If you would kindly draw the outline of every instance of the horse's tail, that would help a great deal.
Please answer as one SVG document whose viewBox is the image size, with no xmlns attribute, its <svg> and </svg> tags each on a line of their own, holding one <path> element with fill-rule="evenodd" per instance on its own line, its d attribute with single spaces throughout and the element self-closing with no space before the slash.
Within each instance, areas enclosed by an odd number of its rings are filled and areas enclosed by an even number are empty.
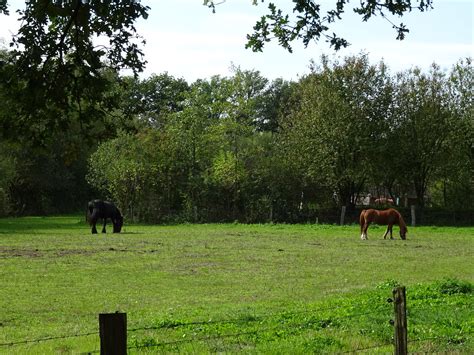
<svg viewBox="0 0 474 355">
<path fill-rule="evenodd" d="M 87 221 L 90 225 L 92 221 L 93 209 L 94 211 L 94 205 L 93 201 L 89 201 L 87 206 L 86 213 L 86 223 Z"/>
<path fill-rule="evenodd" d="M 363 231 L 363 227 L 365 223 L 365 216 L 366 210 L 362 210 L 360 214 L 359 221 L 360 222 L 361 234 Z"/>
</svg>

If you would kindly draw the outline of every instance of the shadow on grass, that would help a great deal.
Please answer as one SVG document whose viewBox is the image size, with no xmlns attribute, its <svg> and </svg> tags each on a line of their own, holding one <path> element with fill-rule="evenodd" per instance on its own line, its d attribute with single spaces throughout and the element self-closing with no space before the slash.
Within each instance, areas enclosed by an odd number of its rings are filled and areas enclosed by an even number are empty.
<svg viewBox="0 0 474 355">
<path fill-rule="evenodd" d="M 43 216 L 37 217 L 27 217 L 5 218 L 0 218 L 0 234 L 17 234 L 34 231 L 51 230 L 57 229 L 66 230 L 75 230 L 88 227 L 88 226 L 84 219 L 77 215 L 72 216 L 59 216 L 47 217 Z"/>
</svg>

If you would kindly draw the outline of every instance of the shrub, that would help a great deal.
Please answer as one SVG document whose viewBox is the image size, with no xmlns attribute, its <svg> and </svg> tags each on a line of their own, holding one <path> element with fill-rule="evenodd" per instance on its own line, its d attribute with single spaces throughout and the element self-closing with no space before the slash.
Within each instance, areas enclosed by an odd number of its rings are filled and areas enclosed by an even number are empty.
<svg viewBox="0 0 474 355">
<path fill-rule="evenodd" d="M 445 280 L 438 282 L 436 285 L 437 290 L 441 293 L 450 295 L 455 294 L 467 294 L 472 293 L 474 288 L 472 283 L 455 279 L 445 279 Z"/>
</svg>

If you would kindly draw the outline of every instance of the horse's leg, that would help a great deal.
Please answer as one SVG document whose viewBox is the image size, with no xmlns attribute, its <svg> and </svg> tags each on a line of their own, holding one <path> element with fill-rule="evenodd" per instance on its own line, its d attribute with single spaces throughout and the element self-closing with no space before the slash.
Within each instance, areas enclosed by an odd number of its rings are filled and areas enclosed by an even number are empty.
<svg viewBox="0 0 474 355">
<path fill-rule="evenodd" d="M 366 212 L 367 211 L 363 210 L 360 215 L 359 222 L 360 222 L 361 234 L 361 240 L 366 240 L 367 238 L 367 232 L 368 224 L 366 218 Z"/>
<path fill-rule="evenodd" d="M 104 217 L 103 222 L 103 226 L 102 233 L 106 233 L 106 225 L 107 219 L 108 218 Z"/>
<path fill-rule="evenodd" d="M 367 222 L 365 222 L 363 226 L 361 238 L 363 240 L 368 240 L 367 229 L 368 231 L 369 223 Z"/>
<path fill-rule="evenodd" d="M 118 222 L 114 219 L 112 219 L 113 229 L 113 233 L 117 233 L 118 228 L 117 223 Z"/>
<path fill-rule="evenodd" d="M 97 234 L 96 224 L 98 219 L 97 217 L 97 213 L 96 211 L 92 211 L 90 217 L 90 222 L 89 220 L 91 227 L 92 225 L 92 231 L 91 229 L 92 234 Z"/>
<path fill-rule="evenodd" d="M 393 228 L 393 224 L 391 225 L 389 225 L 390 233 L 390 239 L 394 239 L 392 233 Z"/>
<path fill-rule="evenodd" d="M 97 234 L 96 223 L 98 221 L 94 220 L 93 220 L 91 224 L 92 224 L 92 234 Z"/>
<path fill-rule="evenodd" d="M 384 235 L 383 234 L 383 239 L 386 239 L 386 237 L 389 231 L 391 232 L 390 225 L 389 226 L 388 224 L 387 229 Z"/>
</svg>

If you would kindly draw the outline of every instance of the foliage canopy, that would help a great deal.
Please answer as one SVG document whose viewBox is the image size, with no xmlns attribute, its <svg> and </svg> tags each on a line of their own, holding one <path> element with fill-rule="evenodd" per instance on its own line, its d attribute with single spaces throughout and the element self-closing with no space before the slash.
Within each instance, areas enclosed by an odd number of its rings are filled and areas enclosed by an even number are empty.
<svg viewBox="0 0 474 355">
<path fill-rule="evenodd" d="M 293 15 L 288 14 L 272 2 L 268 3 L 269 14 L 263 16 L 255 25 L 252 34 L 247 35 L 247 47 L 255 51 L 262 51 L 265 44 L 275 39 L 283 47 L 292 53 L 292 42 L 301 41 L 306 47 L 312 41 L 318 42 L 322 37 L 336 50 L 349 45 L 348 41 L 330 30 L 337 21 L 342 21 L 345 10 L 349 7 L 349 0 L 333 0 L 334 6 L 328 10 L 322 10 L 321 1 L 307 0 L 293 0 Z M 389 0 L 360 0 L 360 5 L 352 10 L 365 22 L 375 16 L 379 16 L 387 20 L 396 32 L 398 40 L 403 40 L 409 30 L 403 23 L 395 24 L 390 19 L 390 15 L 401 17 L 407 13 L 415 10 L 423 12 L 432 8 L 433 0 L 399 0 L 395 1 Z M 205 0 L 204 4 L 215 10 L 215 1 Z M 256 5 L 260 1 L 254 0 L 252 4 Z M 262 4 L 266 0 L 261 0 Z"/>
<path fill-rule="evenodd" d="M 13 49 L 0 65 L 1 78 L 3 83 L 10 93 L 10 98 L 23 127 L 28 128 L 23 131 L 14 126 L 8 126 L 5 130 L 41 141 L 51 132 L 63 129 L 71 124 L 74 120 L 71 116 L 72 111 L 77 113 L 77 120 L 84 125 L 89 125 L 91 115 L 96 116 L 112 105 L 111 99 L 104 95 L 108 88 L 107 72 L 129 68 L 136 74 L 144 69 L 145 62 L 140 44 L 145 42 L 138 36 L 135 26 L 136 19 L 147 17 L 149 8 L 138 1 L 122 1 L 76 0 L 66 1 L 35 0 L 25 2 L 25 7 L 17 11 L 22 23 L 11 44 Z M 8 13 L 6 2 L 2 2 L 1 11 Z"/>
</svg>

